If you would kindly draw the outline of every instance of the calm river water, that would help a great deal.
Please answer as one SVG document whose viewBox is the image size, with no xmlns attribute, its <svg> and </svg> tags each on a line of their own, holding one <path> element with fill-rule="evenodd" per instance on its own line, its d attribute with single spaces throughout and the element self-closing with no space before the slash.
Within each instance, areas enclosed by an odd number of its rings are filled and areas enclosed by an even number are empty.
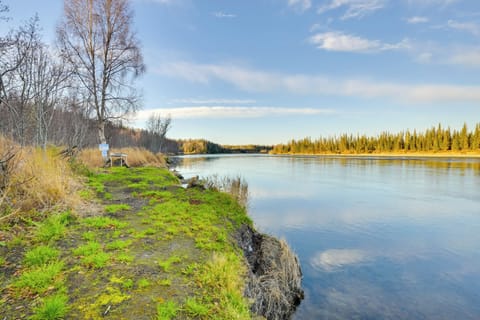
<svg viewBox="0 0 480 320">
<path fill-rule="evenodd" d="M 177 168 L 185 177 L 217 175 L 242 176 L 249 183 L 249 212 L 258 230 L 286 239 L 299 256 L 304 274 L 303 285 L 307 296 L 295 314 L 294 319 L 480 319 L 480 159 L 406 159 L 271 156 L 258 155 L 226 155 L 220 156 L 195 156 L 182 158 Z"/>
</svg>

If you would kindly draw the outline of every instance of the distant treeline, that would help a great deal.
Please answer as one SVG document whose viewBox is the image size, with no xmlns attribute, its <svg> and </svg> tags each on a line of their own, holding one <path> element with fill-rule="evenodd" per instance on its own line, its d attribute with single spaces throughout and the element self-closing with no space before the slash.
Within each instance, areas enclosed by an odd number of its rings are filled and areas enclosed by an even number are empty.
<svg viewBox="0 0 480 320">
<path fill-rule="evenodd" d="M 339 136 L 327 137 L 323 137 L 313 140 L 310 138 L 306 138 L 299 140 L 293 140 L 285 144 L 277 144 L 270 153 L 279 154 L 358 154 L 381 153 L 410 152 L 455 152 L 480 151 L 480 123 L 471 131 L 465 123 L 461 130 L 453 130 L 449 128 L 443 128 L 441 124 L 423 132 L 412 131 L 408 130 L 397 133 L 384 132 L 376 136 L 356 135 L 352 135 L 344 134 Z"/>
<path fill-rule="evenodd" d="M 178 146 L 179 151 L 185 154 L 209 154 L 232 153 L 267 153 L 273 148 L 270 146 L 248 145 L 240 145 L 236 146 L 222 145 L 203 139 L 189 139 L 185 140 L 177 140 Z"/>
</svg>

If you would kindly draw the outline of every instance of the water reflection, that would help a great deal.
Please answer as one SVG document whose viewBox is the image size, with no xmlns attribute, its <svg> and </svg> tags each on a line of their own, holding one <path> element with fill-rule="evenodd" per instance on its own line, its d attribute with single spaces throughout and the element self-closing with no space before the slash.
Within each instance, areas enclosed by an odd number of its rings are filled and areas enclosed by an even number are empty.
<svg viewBox="0 0 480 320">
<path fill-rule="evenodd" d="M 312 267 L 321 271 L 327 271 L 329 272 L 336 271 L 341 268 L 346 266 L 355 265 L 372 260 L 373 257 L 363 250 L 355 249 L 331 249 L 320 252 L 318 252 L 311 258 L 310 263 Z"/>
<path fill-rule="evenodd" d="M 295 315 L 295 319 L 449 319 L 480 319 L 480 313 L 480 208 L 480 159 L 450 159 L 446 158 L 424 159 L 320 157 L 256 156 L 230 156 L 189 157 L 183 159 L 178 168 L 185 176 L 194 175 L 206 176 L 213 174 L 236 176 L 241 175 L 248 183 L 251 197 L 249 211 L 257 227 L 262 230 L 287 239 L 299 256 L 303 267 L 306 298 Z"/>
</svg>

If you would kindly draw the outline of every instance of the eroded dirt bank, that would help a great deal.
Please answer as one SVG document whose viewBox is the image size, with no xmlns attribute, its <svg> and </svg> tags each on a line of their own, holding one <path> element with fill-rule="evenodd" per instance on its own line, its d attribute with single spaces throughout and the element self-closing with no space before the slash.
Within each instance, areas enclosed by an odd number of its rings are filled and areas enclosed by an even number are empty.
<svg viewBox="0 0 480 320">
<path fill-rule="evenodd" d="M 252 300 L 251 311 L 256 314 L 263 316 L 269 320 L 274 320 L 289 319 L 296 309 L 304 297 L 304 292 L 301 286 L 302 271 L 297 256 L 294 254 L 285 241 L 277 239 L 268 235 L 259 233 L 247 225 L 243 225 L 237 232 L 236 237 L 239 245 L 242 249 L 248 263 L 249 269 L 245 295 Z"/>
</svg>

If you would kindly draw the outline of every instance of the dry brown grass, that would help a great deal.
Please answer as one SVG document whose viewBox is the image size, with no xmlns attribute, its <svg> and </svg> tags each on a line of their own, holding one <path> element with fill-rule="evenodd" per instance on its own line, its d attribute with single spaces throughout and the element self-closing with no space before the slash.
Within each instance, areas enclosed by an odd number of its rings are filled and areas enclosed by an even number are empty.
<svg viewBox="0 0 480 320">
<path fill-rule="evenodd" d="M 239 204 L 247 209 L 249 196 L 248 185 L 247 181 L 243 178 L 239 176 L 235 177 L 224 176 L 222 177 L 218 175 L 213 175 L 206 177 L 204 182 L 206 188 L 212 189 L 223 192 L 227 193 L 234 197 Z"/>
<path fill-rule="evenodd" d="M 28 213 L 33 213 L 37 214 L 49 210 L 63 210 L 72 207 L 80 201 L 76 192 L 79 186 L 78 180 L 74 176 L 69 163 L 57 155 L 59 150 L 51 148 L 46 151 L 31 147 L 21 147 L 4 138 L 0 138 L 0 159 L 5 158 L 4 154 L 11 154 L 15 155 L 4 166 L 2 174 L 3 183 L 0 187 L 0 222 L 23 217 Z"/>
<path fill-rule="evenodd" d="M 147 166 L 166 167 L 166 162 L 164 156 L 161 154 L 155 154 L 143 148 L 122 148 L 120 149 L 112 149 L 111 152 L 114 153 L 122 153 L 127 154 L 127 162 L 129 166 L 136 167 L 143 166 Z M 94 148 L 90 148 L 88 149 L 83 149 L 78 155 L 78 160 L 85 165 L 90 168 L 98 168 L 104 166 L 104 161 L 99 150 Z"/>
<path fill-rule="evenodd" d="M 302 274 L 299 263 L 298 258 L 285 241 L 276 239 L 266 235 L 261 235 L 262 240 L 257 253 L 257 261 L 258 265 L 249 278 L 246 293 L 253 301 L 251 308 L 252 312 L 263 316 L 267 319 L 277 320 L 288 319 L 303 298 L 303 291 L 301 287 Z"/>
</svg>

